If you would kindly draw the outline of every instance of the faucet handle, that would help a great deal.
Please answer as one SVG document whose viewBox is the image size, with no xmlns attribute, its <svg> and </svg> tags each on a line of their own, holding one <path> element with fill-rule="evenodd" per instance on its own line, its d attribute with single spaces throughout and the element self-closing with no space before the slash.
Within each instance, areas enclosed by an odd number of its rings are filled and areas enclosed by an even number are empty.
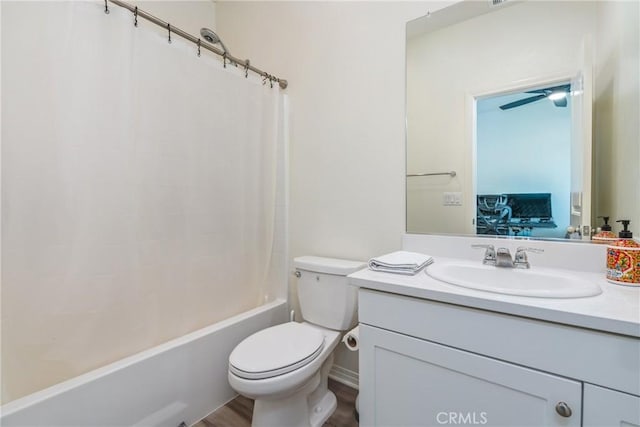
<svg viewBox="0 0 640 427">
<path fill-rule="evenodd" d="M 545 251 L 542 249 L 536 248 L 518 247 L 516 253 L 514 257 L 514 266 L 518 268 L 530 268 L 530 264 L 528 261 L 527 252 L 536 253 L 542 253 Z"/>
<path fill-rule="evenodd" d="M 518 246 L 516 253 L 524 253 L 528 252 L 535 253 L 543 253 L 544 251 L 544 249 L 537 248 L 519 247 Z"/>
<path fill-rule="evenodd" d="M 494 265 L 496 264 L 496 253 L 494 245 L 488 244 L 472 244 L 471 247 L 475 249 L 485 249 L 484 259 L 483 260 L 483 264 L 487 264 Z"/>
</svg>

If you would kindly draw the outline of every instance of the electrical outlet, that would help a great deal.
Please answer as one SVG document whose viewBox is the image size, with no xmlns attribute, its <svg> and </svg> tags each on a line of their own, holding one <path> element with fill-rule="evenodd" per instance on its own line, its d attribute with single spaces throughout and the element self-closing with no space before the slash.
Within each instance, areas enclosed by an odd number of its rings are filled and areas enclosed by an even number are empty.
<svg viewBox="0 0 640 427">
<path fill-rule="evenodd" d="M 460 192 L 443 192 L 443 205 L 446 206 L 462 206 L 462 193 Z"/>
</svg>

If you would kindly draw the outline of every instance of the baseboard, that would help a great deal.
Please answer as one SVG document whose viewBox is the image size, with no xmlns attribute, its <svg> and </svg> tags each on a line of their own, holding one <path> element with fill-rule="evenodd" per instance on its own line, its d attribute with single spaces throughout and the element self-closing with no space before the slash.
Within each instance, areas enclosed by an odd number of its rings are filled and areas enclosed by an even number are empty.
<svg viewBox="0 0 640 427">
<path fill-rule="evenodd" d="M 353 388 L 359 391 L 359 373 L 358 373 L 337 365 L 333 365 L 330 371 L 328 377 L 338 382 Z"/>
</svg>

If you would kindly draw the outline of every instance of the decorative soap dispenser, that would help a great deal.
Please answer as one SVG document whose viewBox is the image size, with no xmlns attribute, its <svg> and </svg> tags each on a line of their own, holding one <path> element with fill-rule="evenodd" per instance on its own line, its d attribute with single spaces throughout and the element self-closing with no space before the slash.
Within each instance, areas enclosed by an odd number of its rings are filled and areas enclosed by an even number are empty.
<svg viewBox="0 0 640 427">
<path fill-rule="evenodd" d="M 600 227 L 600 231 L 593 235 L 592 239 L 594 243 L 607 244 L 611 244 L 617 241 L 618 239 L 612 229 L 611 225 L 608 224 L 609 216 L 600 216 L 597 218 L 603 218 L 604 224 Z"/>
<path fill-rule="evenodd" d="M 623 229 L 619 234 L 620 239 L 612 244 L 607 246 L 607 280 L 615 284 L 640 287 L 640 244 L 633 239 L 632 232 L 628 230 L 630 220 L 619 220 L 623 225 Z"/>
<path fill-rule="evenodd" d="M 619 238 L 622 239 L 632 239 L 633 235 L 631 231 L 627 229 L 629 228 L 630 220 L 618 220 L 615 222 L 621 222 L 623 226 L 623 230 L 619 232 Z"/>
</svg>

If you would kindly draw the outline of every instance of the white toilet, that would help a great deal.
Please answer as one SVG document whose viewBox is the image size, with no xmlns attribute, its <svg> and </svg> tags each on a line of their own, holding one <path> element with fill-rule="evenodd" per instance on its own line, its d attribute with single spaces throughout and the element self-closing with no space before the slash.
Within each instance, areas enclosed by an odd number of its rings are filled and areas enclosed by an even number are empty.
<svg viewBox="0 0 640 427">
<path fill-rule="evenodd" d="M 250 336 L 237 345 L 229 357 L 229 383 L 238 393 L 255 400 L 252 427 L 267 426 L 289 427 L 310 426 L 321 426 L 336 409 L 336 397 L 327 387 L 328 374 L 333 361 L 332 352 L 340 341 L 342 333 L 355 325 L 357 321 L 357 289 L 348 284 L 347 275 L 365 267 L 365 263 L 360 262 L 310 256 L 294 258 L 294 264 L 298 278 L 298 294 L 304 323 L 290 322 L 265 329 Z"/>
</svg>

